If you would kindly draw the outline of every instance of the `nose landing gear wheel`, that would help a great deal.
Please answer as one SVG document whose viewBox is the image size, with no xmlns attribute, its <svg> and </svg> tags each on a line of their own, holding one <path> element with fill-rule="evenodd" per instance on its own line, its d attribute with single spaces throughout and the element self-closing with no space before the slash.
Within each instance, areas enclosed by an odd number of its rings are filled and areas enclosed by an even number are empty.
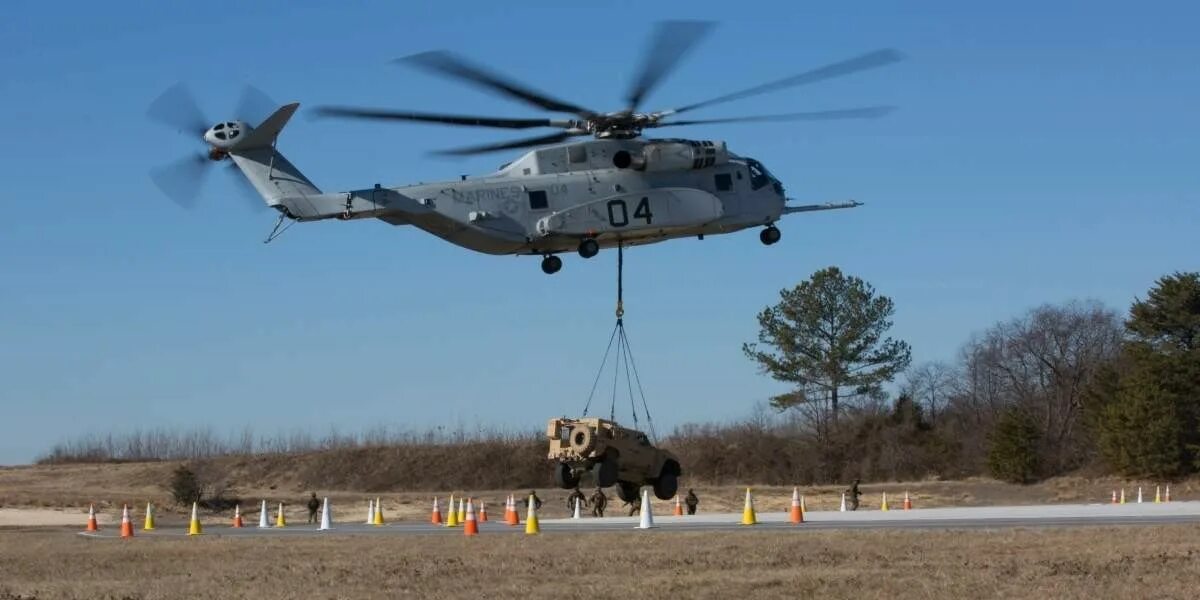
<svg viewBox="0 0 1200 600">
<path fill-rule="evenodd" d="M 591 258 L 597 255 L 600 249 L 598 243 L 593 239 L 588 238 L 581 241 L 579 245 L 578 252 L 581 257 L 586 259 Z"/>
<path fill-rule="evenodd" d="M 544 273 L 549 274 L 553 274 L 559 271 L 562 266 L 562 261 L 558 256 L 552 255 L 548 255 L 542 260 L 541 267 Z"/>
<path fill-rule="evenodd" d="M 760 232 L 760 241 L 765 245 L 772 245 L 779 241 L 781 237 L 781 233 L 779 229 L 774 226 L 768 226 Z"/>
</svg>

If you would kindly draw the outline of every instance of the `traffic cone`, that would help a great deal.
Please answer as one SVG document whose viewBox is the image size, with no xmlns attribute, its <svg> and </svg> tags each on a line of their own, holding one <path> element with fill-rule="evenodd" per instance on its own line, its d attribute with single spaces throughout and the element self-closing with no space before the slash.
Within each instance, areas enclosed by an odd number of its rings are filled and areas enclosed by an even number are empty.
<svg viewBox="0 0 1200 600">
<path fill-rule="evenodd" d="M 330 509 L 328 499 L 326 496 L 323 500 L 323 506 L 320 524 L 318 530 L 328 530 L 332 529 Z"/>
<path fill-rule="evenodd" d="M 144 525 L 143 529 L 146 531 L 150 531 L 155 529 L 155 523 L 152 504 L 148 502 L 146 509 L 146 513 L 144 521 Z"/>
<path fill-rule="evenodd" d="M 507 500 L 506 509 L 506 523 L 511 526 L 515 526 L 519 525 L 519 515 L 516 509 L 515 498 L 511 493 Z"/>
<path fill-rule="evenodd" d="M 259 528 L 269 528 L 268 513 L 267 504 L 265 499 L 261 501 Z"/>
<path fill-rule="evenodd" d="M 188 535 L 200 535 L 202 532 L 201 524 L 198 518 L 197 504 L 195 501 L 193 504 L 189 527 Z"/>
<path fill-rule="evenodd" d="M 800 501 L 801 509 L 802 513 L 807 513 L 807 508 L 805 495 L 802 494 L 800 497 Z"/>
<path fill-rule="evenodd" d="M 753 506 L 751 492 L 750 488 L 747 488 L 741 525 L 753 525 L 757 523 L 755 510 Z"/>
<path fill-rule="evenodd" d="M 905 491 L 903 506 L 903 510 L 912 510 L 912 503 L 908 491 Z"/>
<path fill-rule="evenodd" d="M 573 503 L 573 512 L 572 519 L 580 519 L 582 518 L 581 514 L 581 510 L 580 506 L 581 504 L 577 499 Z"/>
<path fill-rule="evenodd" d="M 120 527 L 120 537 L 125 538 L 133 537 L 134 535 L 132 524 L 130 520 L 129 510 L 127 505 L 124 505 L 122 519 Z"/>
<path fill-rule="evenodd" d="M 803 523 L 804 520 L 800 497 L 799 498 L 798 488 L 794 488 L 793 492 L 790 515 L 790 522 L 794 524 Z"/>
<path fill-rule="evenodd" d="M 373 525 L 377 526 L 381 526 L 385 523 L 383 515 L 381 498 L 376 497 L 375 507 Z"/>
<path fill-rule="evenodd" d="M 466 512 L 465 509 L 465 501 L 464 497 L 459 499 L 458 519 L 457 519 L 459 523 L 465 523 Z"/>
<path fill-rule="evenodd" d="M 1120 494 L 1119 504 L 1123 504 L 1122 505 L 1126 503 L 1125 494 L 1125 490 L 1121 487 Z"/>
<path fill-rule="evenodd" d="M 484 501 L 481 500 L 479 504 L 480 504 L 480 508 L 478 513 L 477 520 L 480 523 L 487 522 L 487 515 Z"/>
<path fill-rule="evenodd" d="M 888 508 L 886 492 L 883 492 L 882 495 L 881 507 L 881 511 L 887 511 L 890 509 Z"/>
<path fill-rule="evenodd" d="M 1161 503 L 1161 486 L 1156 485 L 1156 491 L 1155 496 L 1154 503 Z"/>
<path fill-rule="evenodd" d="M 458 514 L 455 508 L 453 495 L 451 494 L 448 505 L 448 517 L 445 524 L 448 527 L 455 527 L 459 525 Z"/>
<path fill-rule="evenodd" d="M 1165 488 L 1164 502 L 1170 502 L 1170 487 L 1168 483 Z"/>
<path fill-rule="evenodd" d="M 1143 502 L 1142 487 L 1138 486 L 1137 494 L 1137 498 L 1136 502 L 1140 504 L 1141 503 Z"/>
<path fill-rule="evenodd" d="M 841 495 L 841 502 L 839 510 L 840 512 L 844 512 L 847 510 L 846 503 L 846 495 L 844 491 Z"/>
<path fill-rule="evenodd" d="M 525 532 L 527 535 L 531 535 L 540 533 L 539 524 L 533 495 L 531 495 L 528 502 L 528 509 Z"/>
<path fill-rule="evenodd" d="M 673 516 L 680 516 L 684 515 L 682 506 L 681 501 L 677 494 L 675 500 L 676 500 L 673 512 Z"/>
<path fill-rule="evenodd" d="M 439 525 L 443 522 L 437 498 L 434 496 L 431 517 L 431 523 Z"/>
<path fill-rule="evenodd" d="M 1117 490 L 1113 489 L 1111 495 L 1111 504 L 1118 504 Z"/>
<path fill-rule="evenodd" d="M 98 523 L 95 512 L 94 507 L 94 503 L 89 506 L 89 511 L 85 530 L 88 531 L 94 532 L 99 530 Z"/>
<path fill-rule="evenodd" d="M 275 526 L 278 527 L 286 527 L 286 520 L 284 512 L 284 504 L 280 501 Z"/>
<path fill-rule="evenodd" d="M 240 513 L 240 504 L 235 504 L 235 514 L 233 518 L 232 528 L 243 528 L 244 524 L 243 519 Z"/>
<path fill-rule="evenodd" d="M 643 488 L 642 500 L 639 512 L 640 514 L 639 529 L 648 529 L 654 527 L 650 497 L 648 488 Z"/>
<path fill-rule="evenodd" d="M 375 510 L 374 499 L 369 499 L 368 508 L 367 518 L 364 524 L 371 525 L 374 523 L 374 514 Z"/>
<path fill-rule="evenodd" d="M 478 534 L 478 527 L 472 501 L 468 501 L 466 507 L 466 516 L 464 530 L 464 535 L 469 536 L 474 536 Z"/>
</svg>

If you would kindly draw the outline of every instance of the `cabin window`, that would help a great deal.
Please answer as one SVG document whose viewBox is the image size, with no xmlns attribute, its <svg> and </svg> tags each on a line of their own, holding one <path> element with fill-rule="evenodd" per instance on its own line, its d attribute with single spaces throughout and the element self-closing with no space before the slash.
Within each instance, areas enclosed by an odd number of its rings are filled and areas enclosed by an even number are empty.
<svg viewBox="0 0 1200 600">
<path fill-rule="evenodd" d="M 715 184 L 717 191 L 730 191 L 732 188 L 732 178 L 730 174 L 726 173 L 720 173 L 715 175 Z"/>
<path fill-rule="evenodd" d="M 587 150 L 585 145 L 578 145 L 568 146 L 567 150 L 568 152 L 568 161 L 573 164 L 586 163 L 588 159 L 587 154 Z"/>
<path fill-rule="evenodd" d="M 531 210 L 543 210 L 548 208 L 548 201 L 546 192 L 543 190 L 532 190 L 528 192 L 529 204 Z"/>
</svg>

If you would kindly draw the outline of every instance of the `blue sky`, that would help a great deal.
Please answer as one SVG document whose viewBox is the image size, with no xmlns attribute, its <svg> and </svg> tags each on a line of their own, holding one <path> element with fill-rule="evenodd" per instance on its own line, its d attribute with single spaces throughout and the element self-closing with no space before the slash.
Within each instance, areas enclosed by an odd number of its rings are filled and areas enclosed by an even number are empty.
<svg viewBox="0 0 1200 600">
<path fill-rule="evenodd" d="M 832 264 L 864 278 L 897 302 L 893 334 L 911 343 L 915 361 L 950 359 L 968 335 L 1040 303 L 1094 297 L 1120 310 L 1165 272 L 1200 269 L 1200 68 L 1194 2 L 1016 2 L 984 7 L 965 2 L 788 2 L 584 3 L 399 2 L 71 3 L 13 1 L 0 24 L 1 219 L 0 263 L 0 464 L 29 461 L 55 441 L 77 433 L 194 424 L 271 433 L 279 430 L 475 424 L 484 420 L 539 430 L 546 417 L 581 410 L 613 325 L 614 253 L 584 261 L 571 254 L 555 277 L 542 275 L 535 258 L 478 255 L 417 231 L 370 221 L 300 224 L 270 245 L 260 243 L 274 222 L 270 213 L 254 210 L 215 173 L 198 208 L 185 212 L 156 192 L 146 170 L 197 147 L 143 117 L 148 102 L 179 79 L 193 87 L 210 119 L 225 119 L 247 81 L 282 103 L 372 105 L 517 116 L 543 116 L 518 104 L 387 62 L 429 48 L 449 48 L 565 99 L 603 108 L 619 106 L 653 21 L 670 17 L 720 20 L 708 38 L 646 102 L 648 109 L 685 104 L 886 46 L 904 51 L 906 62 L 841 79 L 696 111 L 696 118 L 889 104 L 900 110 L 879 121 L 699 126 L 671 132 L 699 139 L 724 139 L 733 151 L 760 159 L 803 203 L 855 198 L 867 204 L 854 210 L 793 216 L 781 223 L 783 242 L 763 248 L 754 232 L 668 243 L 627 252 L 627 328 L 659 432 L 686 421 L 737 418 L 783 387 L 758 373 L 739 348 L 756 335 L 755 313 L 816 270 Z M 301 113 L 280 136 L 280 149 L 324 190 L 434 180 L 489 171 L 513 156 L 501 154 L 455 161 L 428 157 L 428 150 L 502 139 L 505 133 L 410 124 L 389 126 L 306 119 Z"/>
</svg>

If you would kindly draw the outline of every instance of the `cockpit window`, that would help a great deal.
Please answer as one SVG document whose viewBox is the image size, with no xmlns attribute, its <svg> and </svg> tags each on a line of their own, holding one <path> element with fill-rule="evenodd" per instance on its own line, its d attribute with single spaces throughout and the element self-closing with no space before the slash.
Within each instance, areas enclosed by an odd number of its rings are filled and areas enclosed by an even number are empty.
<svg viewBox="0 0 1200 600">
<path fill-rule="evenodd" d="M 748 159 L 747 163 L 750 176 L 751 186 L 753 190 L 757 190 L 770 183 L 770 177 L 766 170 L 758 161 Z"/>
</svg>

